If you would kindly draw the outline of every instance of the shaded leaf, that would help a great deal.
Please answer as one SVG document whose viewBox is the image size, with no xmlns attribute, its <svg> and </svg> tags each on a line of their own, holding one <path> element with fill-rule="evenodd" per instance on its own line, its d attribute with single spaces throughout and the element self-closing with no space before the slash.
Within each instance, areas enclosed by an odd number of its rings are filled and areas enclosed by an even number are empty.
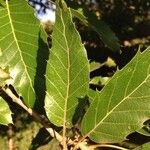
<svg viewBox="0 0 150 150">
<path fill-rule="evenodd" d="M 64 125 L 69 126 L 72 124 L 72 118 L 76 107 L 78 103 L 78 97 L 85 96 L 88 88 L 89 78 L 89 67 L 86 52 L 83 45 L 82 46 L 80 37 L 73 24 L 70 9 L 66 8 L 62 9 L 57 6 L 57 10 L 56 21 L 53 32 L 52 37 L 52 48 L 50 51 L 50 57 L 48 62 L 46 75 L 47 87 L 47 92 L 46 96 L 45 103 L 46 112 L 48 117 L 55 125 L 60 126 Z"/>
<path fill-rule="evenodd" d="M 10 71 L 10 75 L 13 79 L 12 83 L 17 90 L 18 94 L 20 94 L 24 99 L 26 104 L 31 107 L 34 105 L 35 97 L 34 82 L 34 78 L 36 74 L 36 67 L 37 63 L 36 60 L 39 42 L 39 38 L 40 24 L 38 20 L 34 17 L 34 13 L 32 9 L 27 3 L 27 1 L 25 0 L 17 1 L 19 0 L 9 0 L 11 1 L 6 0 L 5 4 L 5 8 L 0 6 L 0 47 L 1 51 L 0 60 L 0 67 L 2 68 L 6 68 L 4 67 L 9 66 Z"/>
<path fill-rule="evenodd" d="M 12 114 L 10 110 L 8 105 L 7 104 L 3 99 L 4 98 L 0 97 L 0 107 L 1 105 L 0 110 L 0 124 L 7 125 L 10 123 L 14 123 L 12 121 L 11 113 Z"/>
<path fill-rule="evenodd" d="M 71 8 L 71 12 L 73 16 L 77 18 L 81 21 L 87 26 L 88 24 L 88 18 L 85 16 L 82 8 L 77 8 L 75 9 Z"/>
<path fill-rule="evenodd" d="M 82 98 L 78 98 L 78 104 L 75 110 L 75 111 L 72 121 L 73 125 L 77 126 L 75 127 L 80 126 L 82 120 L 85 113 L 89 106 L 89 100 L 88 96 L 86 96 Z"/>
<path fill-rule="evenodd" d="M 119 40 L 116 36 L 115 34 L 111 29 L 104 21 L 100 20 L 98 20 L 96 16 L 92 13 L 88 11 L 88 10 L 84 8 L 83 9 L 79 8 L 81 9 L 71 9 L 72 14 L 76 17 L 87 26 L 91 27 L 94 31 L 98 33 L 98 34 L 102 40 L 106 45 L 109 48 L 113 51 L 116 52 L 120 52 L 120 47 Z"/>
<path fill-rule="evenodd" d="M 143 144 L 143 145 L 136 148 L 133 150 L 146 150 L 150 149 L 150 142 L 149 142 L 145 144 Z"/>
<path fill-rule="evenodd" d="M 4 0 L 0 0 L 0 6 L 4 7 L 5 5 L 5 1 Z"/>
<path fill-rule="evenodd" d="M 33 137 L 32 142 L 29 149 L 32 150 L 36 149 L 42 145 L 47 144 L 51 139 L 50 135 L 49 134 L 45 129 L 46 128 L 40 128 L 38 132 L 34 138 Z"/>
<path fill-rule="evenodd" d="M 100 92 L 96 92 L 96 96 L 91 104 L 89 109 L 85 115 L 82 124 L 82 133 L 85 139 L 87 136 L 96 142 L 117 142 L 125 139 L 128 134 L 137 130 L 143 127 L 144 122 L 149 119 L 150 115 L 150 58 L 150 47 L 144 52 L 142 54 L 138 52 L 134 59 L 123 69 L 117 72 L 108 83 Z M 90 119 L 90 124 L 89 122 Z"/>
</svg>

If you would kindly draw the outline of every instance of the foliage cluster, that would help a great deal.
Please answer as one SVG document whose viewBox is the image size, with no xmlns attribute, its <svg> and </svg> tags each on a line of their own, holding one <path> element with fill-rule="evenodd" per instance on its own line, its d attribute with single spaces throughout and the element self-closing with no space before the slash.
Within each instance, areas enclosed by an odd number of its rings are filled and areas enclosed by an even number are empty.
<svg viewBox="0 0 150 150">
<path fill-rule="evenodd" d="M 34 15 L 33 9 L 27 4 L 26 0 L 5 0 L 7 1 L 0 0 L 0 85 L 1 89 L 0 106 L 0 123 L 4 125 L 13 124 L 12 113 L 18 113 L 14 109 L 22 108 L 27 111 L 29 115 L 36 119 L 44 128 L 49 134 L 49 138 L 55 146 L 54 149 L 73 150 L 81 149 L 81 150 L 108 149 L 118 149 L 122 150 L 133 149 L 144 150 L 150 147 L 149 143 L 145 144 L 141 147 L 136 146 L 130 147 L 121 143 L 123 141 L 127 141 L 129 134 L 136 132 L 144 135 L 149 136 L 149 124 L 150 108 L 149 104 L 150 96 L 150 47 L 142 52 L 139 50 L 135 56 L 126 66 L 121 69 L 117 68 L 116 62 L 109 57 L 102 63 L 96 62 L 91 60 L 87 47 L 97 47 L 97 39 L 101 39 L 106 48 L 113 53 L 119 56 L 121 51 L 118 39 L 108 25 L 98 17 L 100 12 L 96 13 L 89 11 L 86 6 L 79 3 L 61 0 L 56 0 L 56 20 L 55 24 L 48 22 L 41 24 Z M 104 67 L 113 68 L 113 71 L 104 76 L 95 76 L 96 71 Z M 95 33 L 96 43 L 87 41 L 87 39 L 81 39 L 80 34 L 86 34 L 89 40 L 91 33 Z M 50 149 L 53 147 L 51 144 Z"/>
</svg>

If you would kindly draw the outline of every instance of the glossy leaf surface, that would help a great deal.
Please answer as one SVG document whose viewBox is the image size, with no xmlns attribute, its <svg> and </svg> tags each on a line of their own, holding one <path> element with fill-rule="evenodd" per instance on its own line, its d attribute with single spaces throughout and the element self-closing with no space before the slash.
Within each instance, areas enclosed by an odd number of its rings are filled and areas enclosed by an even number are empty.
<svg viewBox="0 0 150 150">
<path fill-rule="evenodd" d="M 1 105 L 0 110 L 0 124 L 7 125 L 10 123 L 12 123 L 11 111 L 10 111 L 9 107 L 6 102 L 1 98 L 3 97 L 0 97 L 0 107 Z"/>
<path fill-rule="evenodd" d="M 105 142 L 103 143 L 111 142 L 115 142 L 122 141 L 130 133 L 142 128 L 144 122 L 149 119 L 150 113 L 150 55 L 150 47 L 144 52 L 142 54 L 138 52 L 134 59 L 123 69 L 117 72 L 108 83 L 102 90 L 100 93 L 96 92 L 96 95 L 91 104 L 89 109 L 85 115 L 82 124 L 82 134 L 86 137 L 90 137 L 93 141 L 98 142 Z M 90 119 L 90 124 L 89 122 Z"/>
<path fill-rule="evenodd" d="M 20 94 L 24 99 L 26 104 L 31 107 L 34 105 L 35 97 L 34 82 L 34 78 L 36 75 L 37 59 L 36 61 L 37 56 L 37 52 L 40 48 L 38 47 L 41 43 L 39 41 L 40 37 L 39 36 L 40 25 L 39 21 L 35 18 L 34 13 L 32 8 L 28 5 L 26 0 L 6 0 L 5 3 L 5 7 L 0 6 L 0 53 L 0 67 L 3 68 L 9 67 L 10 71 L 10 76 L 12 77 L 13 81 L 12 83 L 17 90 L 18 94 Z"/>
<path fill-rule="evenodd" d="M 52 37 L 52 47 L 50 51 L 50 55 L 47 67 L 46 77 L 47 85 L 46 103 L 45 106 L 48 118 L 52 121 L 55 125 L 60 126 L 64 125 L 69 126 L 72 124 L 72 119 L 75 109 L 78 104 L 78 100 L 81 96 L 85 96 L 88 88 L 89 80 L 89 67 L 86 52 L 83 45 L 82 46 L 80 37 L 73 24 L 70 9 L 67 8 L 61 9 L 57 6 L 57 12 L 56 21 L 53 32 Z"/>
</svg>

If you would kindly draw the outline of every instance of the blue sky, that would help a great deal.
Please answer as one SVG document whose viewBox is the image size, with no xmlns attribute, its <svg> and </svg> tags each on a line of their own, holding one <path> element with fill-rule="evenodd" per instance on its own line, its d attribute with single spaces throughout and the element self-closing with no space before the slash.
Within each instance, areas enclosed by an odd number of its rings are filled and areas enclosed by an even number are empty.
<svg viewBox="0 0 150 150">
<path fill-rule="evenodd" d="M 56 15 L 56 11 L 55 13 L 56 7 L 57 6 L 53 3 L 47 0 L 28 0 L 28 2 L 34 9 L 35 7 L 35 15 L 41 22 L 52 21 L 50 22 L 55 23 Z M 96 3 L 96 1 L 94 0 L 91 1 L 94 3 Z"/>
<path fill-rule="evenodd" d="M 49 20 L 50 21 L 53 23 L 55 22 L 56 16 L 55 9 L 56 11 L 56 5 L 46 0 L 29 0 L 28 2 L 34 9 L 35 7 L 35 14 L 38 19 L 42 22 L 45 22 Z"/>
</svg>

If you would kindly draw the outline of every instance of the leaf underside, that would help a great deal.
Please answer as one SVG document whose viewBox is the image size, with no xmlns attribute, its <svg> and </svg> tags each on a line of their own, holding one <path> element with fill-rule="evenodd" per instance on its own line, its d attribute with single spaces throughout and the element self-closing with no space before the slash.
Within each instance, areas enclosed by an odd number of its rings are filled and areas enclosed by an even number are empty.
<svg viewBox="0 0 150 150">
<path fill-rule="evenodd" d="M 12 83 L 17 90 L 18 94 L 20 94 L 24 99 L 26 104 L 31 107 L 34 105 L 35 100 L 34 79 L 36 72 L 37 60 L 36 60 L 39 42 L 39 37 L 40 25 L 39 21 L 35 18 L 34 13 L 32 8 L 28 5 L 26 0 L 20 0 L 22 1 L 14 0 L 6 0 L 4 7 L 0 6 L 0 51 L 1 49 L 0 58 L 0 67 L 3 68 L 9 67 L 10 71 L 10 76 L 12 77 L 13 81 Z"/>
<path fill-rule="evenodd" d="M 134 59 L 123 69 L 117 72 L 103 89 L 100 93 L 95 91 L 95 96 L 91 104 L 89 109 L 85 115 L 82 124 L 81 130 L 84 137 L 88 137 L 96 142 L 105 142 L 103 143 L 111 142 L 115 142 L 122 141 L 128 134 L 137 130 L 143 127 L 143 123 L 150 117 L 150 58 L 150 47 L 144 52 L 142 54 L 138 52 Z"/>
<path fill-rule="evenodd" d="M 52 37 L 52 47 L 50 51 L 50 57 L 47 66 L 46 78 L 47 84 L 47 90 L 45 102 L 45 107 L 48 118 L 57 126 L 61 126 L 65 125 L 69 127 L 72 123 L 72 118 L 76 107 L 78 103 L 78 97 L 85 96 L 88 88 L 89 78 L 89 69 L 87 57 L 84 47 L 81 43 L 80 37 L 73 24 L 70 9 L 66 8 L 61 10 L 57 5 L 57 10 L 56 21 L 53 32 Z"/>
</svg>

